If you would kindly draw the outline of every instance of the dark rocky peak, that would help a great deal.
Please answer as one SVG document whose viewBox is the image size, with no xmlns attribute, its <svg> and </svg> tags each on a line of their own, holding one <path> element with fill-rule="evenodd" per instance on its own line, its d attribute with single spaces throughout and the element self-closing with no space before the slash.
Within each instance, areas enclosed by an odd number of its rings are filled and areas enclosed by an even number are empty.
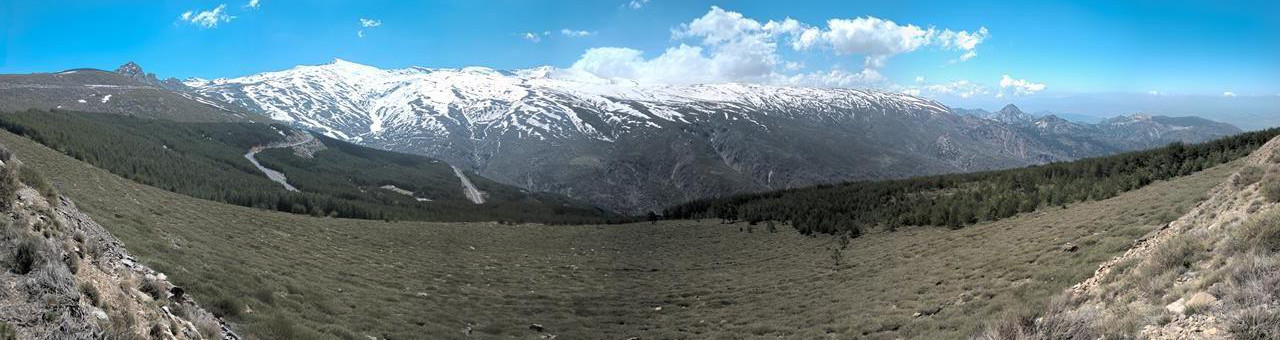
<svg viewBox="0 0 1280 340">
<path fill-rule="evenodd" d="M 1013 104 L 1008 104 L 999 111 L 997 112 L 1003 115 L 1024 115 L 1026 114 Z"/>
<path fill-rule="evenodd" d="M 1035 117 L 1022 111 L 1013 104 L 1009 104 L 1000 110 L 989 115 L 988 118 L 994 120 L 1008 124 L 1016 124 L 1014 125 L 1032 123 L 1035 119 Z"/>
<path fill-rule="evenodd" d="M 136 80 L 149 83 L 154 83 L 155 78 L 154 74 L 148 74 L 137 64 L 131 61 L 119 66 L 115 71 L 117 73 Z"/>
<path fill-rule="evenodd" d="M 122 65 L 115 70 L 116 73 L 142 83 L 155 86 L 177 91 L 187 91 L 190 89 L 179 80 L 175 78 L 170 78 L 163 80 L 158 79 L 154 73 L 146 73 L 141 66 L 134 62 L 130 61 Z"/>
<path fill-rule="evenodd" d="M 130 76 L 144 75 L 145 74 L 140 66 L 134 62 L 130 61 L 118 67 L 115 72 L 123 75 Z"/>
</svg>

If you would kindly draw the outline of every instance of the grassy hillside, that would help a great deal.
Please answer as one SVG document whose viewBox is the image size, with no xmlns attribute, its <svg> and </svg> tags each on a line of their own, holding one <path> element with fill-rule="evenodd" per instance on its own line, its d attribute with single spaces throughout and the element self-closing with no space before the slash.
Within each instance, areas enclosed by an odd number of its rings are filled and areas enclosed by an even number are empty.
<svg viewBox="0 0 1280 340">
<path fill-rule="evenodd" d="M 771 234 L 764 224 L 753 227 L 694 221 L 663 221 L 656 225 L 506 226 L 484 223 L 387 222 L 313 217 L 254 209 L 198 199 L 142 185 L 88 165 L 10 133 L 0 132 L 0 140 L 31 167 L 44 172 L 62 192 L 118 237 L 144 262 L 168 274 L 204 305 L 238 323 L 243 331 L 259 338 L 366 339 L 365 335 L 395 339 L 474 337 L 527 339 L 553 333 L 564 339 L 639 337 L 643 339 L 836 338 L 894 339 L 899 338 L 951 339 L 972 335 L 983 322 L 1010 309 L 1032 308 L 1093 272 L 1097 264 L 1126 250 L 1135 239 L 1194 206 L 1210 187 L 1223 181 L 1238 165 L 1233 162 L 1170 181 L 1160 181 L 1108 199 L 1049 208 L 959 230 L 908 227 L 894 233 L 873 233 L 850 241 L 834 267 L 838 237 L 803 237 L 786 226 Z M 1068 241 L 1080 247 L 1075 253 L 1061 250 Z"/>
<path fill-rule="evenodd" d="M 93 113 L 24 111 L 0 114 L 0 127 L 27 137 L 89 163 L 142 183 L 197 197 L 246 206 L 304 214 L 369 219 L 456 221 L 543 221 L 566 222 L 601 221 L 610 215 L 592 207 L 560 196 L 528 192 L 470 174 L 470 179 L 489 196 L 485 204 L 473 204 L 463 196 L 461 183 L 447 164 L 427 157 L 376 150 L 318 136 L 323 146 L 310 157 L 299 156 L 290 148 L 267 149 L 256 156 L 264 166 L 284 173 L 301 192 L 292 192 L 273 182 L 243 156 L 252 148 L 284 140 L 286 135 L 300 133 L 286 126 L 251 123 L 190 123 Z M 409 195 L 382 188 L 388 184 L 414 193 Z"/>
<path fill-rule="evenodd" d="M 981 221 L 993 221 L 1042 208 L 1113 197 L 1120 193 L 1140 188 L 1153 182 L 1182 176 L 1245 156 L 1280 133 L 1279 128 L 1241 134 L 1203 143 L 1188 145 L 1176 143 L 1162 148 L 1039 166 L 988 172 L 921 177 L 899 180 L 855 182 L 700 200 L 671 207 L 663 214 L 668 218 L 718 218 L 730 220 L 766 221 L 790 221 L 804 232 L 858 234 L 867 229 L 922 225 L 948 226 L 955 229 Z"/>
<path fill-rule="evenodd" d="M 1102 264 L 1094 275 L 1063 293 L 1042 309 L 1010 314 L 991 323 L 980 339 L 1094 339 L 1103 337 L 1119 339 L 1215 339 L 1270 340 L 1280 335 L 1280 216 L 1280 142 L 1276 139 L 1242 162 L 1246 165 L 1229 182 L 1213 188 L 1204 202 L 1166 227 L 1145 236 L 1125 253 Z"/>
</svg>

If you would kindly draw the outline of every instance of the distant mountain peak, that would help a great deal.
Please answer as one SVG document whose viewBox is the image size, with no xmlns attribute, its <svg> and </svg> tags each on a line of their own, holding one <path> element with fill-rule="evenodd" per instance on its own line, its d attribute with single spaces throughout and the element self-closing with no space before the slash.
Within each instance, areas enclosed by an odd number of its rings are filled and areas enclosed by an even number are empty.
<svg viewBox="0 0 1280 340">
<path fill-rule="evenodd" d="M 999 111 L 998 113 L 1006 115 L 1021 115 L 1026 114 L 1019 109 L 1016 105 L 1012 104 L 1008 104 Z"/>
<path fill-rule="evenodd" d="M 146 74 L 140 65 L 132 61 L 130 61 L 118 67 L 115 71 L 116 73 L 132 78 L 142 80 L 146 78 Z"/>
<path fill-rule="evenodd" d="M 140 65 L 130 60 L 117 68 L 114 72 L 123 76 L 145 84 L 177 91 L 186 91 L 190 88 L 177 78 L 170 78 L 163 80 L 158 79 L 154 73 L 146 73 Z"/>
<path fill-rule="evenodd" d="M 1008 104 L 999 111 L 989 114 L 987 118 L 1010 124 L 1019 124 L 1030 123 L 1034 121 L 1035 117 L 1022 111 L 1016 106 L 1012 104 Z"/>
</svg>

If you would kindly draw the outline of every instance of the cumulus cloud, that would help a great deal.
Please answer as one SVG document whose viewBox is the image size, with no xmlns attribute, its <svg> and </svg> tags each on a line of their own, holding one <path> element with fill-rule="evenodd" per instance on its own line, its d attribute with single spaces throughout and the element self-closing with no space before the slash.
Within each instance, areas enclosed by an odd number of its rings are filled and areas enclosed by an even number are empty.
<svg viewBox="0 0 1280 340">
<path fill-rule="evenodd" d="M 999 85 L 1001 90 L 997 95 L 997 97 L 1001 97 L 1005 96 L 1006 92 L 1013 95 L 1030 95 L 1045 89 L 1046 85 L 1042 83 L 1036 83 L 1022 79 L 1015 79 L 1006 74 L 1002 76 Z"/>
<path fill-rule="evenodd" d="M 206 28 L 215 28 L 221 23 L 229 22 L 236 18 L 225 13 L 226 4 L 222 4 L 212 9 L 198 12 L 191 10 L 182 13 L 179 18 L 181 21 Z"/>
<path fill-rule="evenodd" d="M 1221 95 L 1224 97 L 1235 97 L 1238 95 L 1232 92 L 1225 92 Z"/>
<path fill-rule="evenodd" d="M 632 9 L 639 9 L 645 6 L 649 3 L 650 0 L 631 0 L 626 6 Z"/>
<path fill-rule="evenodd" d="M 882 68 L 891 56 L 911 52 L 927 46 L 934 46 L 941 49 L 963 51 L 957 61 L 969 60 L 977 55 L 976 48 L 989 37 L 989 32 L 984 26 L 975 31 L 955 31 L 948 29 L 925 28 L 910 24 L 901 25 L 889 20 L 872 17 L 860 17 L 849 19 L 829 19 L 826 28 L 809 26 L 789 18 L 781 22 L 768 22 L 766 29 L 774 33 L 788 36 L 790 40 L 790 47 L 799 52 L 814 49 L 828 49 L 838 55 L 864 55 L 864 68 Z"/>
<path fill-rule="evenodd" d="M 242 7 L 246 8 L 255 9 L 259 8 L 260 4 L 260 0 L 249 0 L 247 4 Z"/>
<path fill-rule="evenodd" d="M 924 77 L 917 77 L 917 85 L 901 86 L 897 89 L 900 92 L 918 96 L 922 95 L 931 96 L 948 95 L 963 98 L 972 98 L 972 97 L 989 95 L 992 91 L 986 86 L 966 80 L 960 80 L 952 82 L 936 84 L 924 84 Z"/>
<path fill-rule="evenodd" d="M 683 42 L 651 58 L 646 58 L 641 51 L 618 47 L 589 49 L 571 68 L 604 77 L 618 77 L 656 83 L 743 82 L 759 82 L 790 85 L 821 86 L 873 86 L 886 81 L 880 72 L 892 56 L 911 52 L 929 46 L 944 50 L 960 51 L 959 60 L 967 60 L 976 55 L 976 48 L 990 35 L 984 27 L 974 31 L 956 31 L 897 24 L 891 21 L 872 17 L 827 20 L 826 28 L 808 25 L 791 18 L 763 22 L 714 6 L 702 16 L 672 29 L 672 39 Z M 785 60 L 779 52 L 779 46 L 785 46 L 802 53 L 830 53 L 840 56 L 859 56 L 863 63 L 862 71 L 837 69 L 798 73 L 803 67 L 802 63 Z"/>
<path fill-rule="evenodd" d="M 560 32 L 563 36 L 568 37 L 574 38 L 579 37 L 586 37 L 591 36 L 596 34 L 596 32 L 587 31 L 583 30 L 574 30 L 566 28 L 561 28 Z"/>
</svg>

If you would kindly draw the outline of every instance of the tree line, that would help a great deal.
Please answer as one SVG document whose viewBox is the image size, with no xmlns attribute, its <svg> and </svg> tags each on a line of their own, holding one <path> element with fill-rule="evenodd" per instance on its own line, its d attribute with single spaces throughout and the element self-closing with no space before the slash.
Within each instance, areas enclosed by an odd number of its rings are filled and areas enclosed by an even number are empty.
<svg viewBox="0 0 1280 340">
<path fill-rule="evenodd" d="M 1280 133 L 1280 129 L 1272 129 L 1245 133 L 1199 144 L 1174 143 L 1162 148 L 1006 170 L 876 181 L 861 181 L 697 200 L 670 207 L 664 211 L 663 218 L 718 218 L 726 220 L 743 220 L 753 223 L 764 221 L 786 221 L 802 233 L 849 233 L 855 235 L 868 228 L 879 227 L 891 230 L 903 226 L 942 226 L 957 228 L 983 221 L 992 221 L 1049 206 L 1064 206 L 1071 203 L 1104 199 L 1160 181 L 1186 175 L 1245 156 Z"/>
</svg>

